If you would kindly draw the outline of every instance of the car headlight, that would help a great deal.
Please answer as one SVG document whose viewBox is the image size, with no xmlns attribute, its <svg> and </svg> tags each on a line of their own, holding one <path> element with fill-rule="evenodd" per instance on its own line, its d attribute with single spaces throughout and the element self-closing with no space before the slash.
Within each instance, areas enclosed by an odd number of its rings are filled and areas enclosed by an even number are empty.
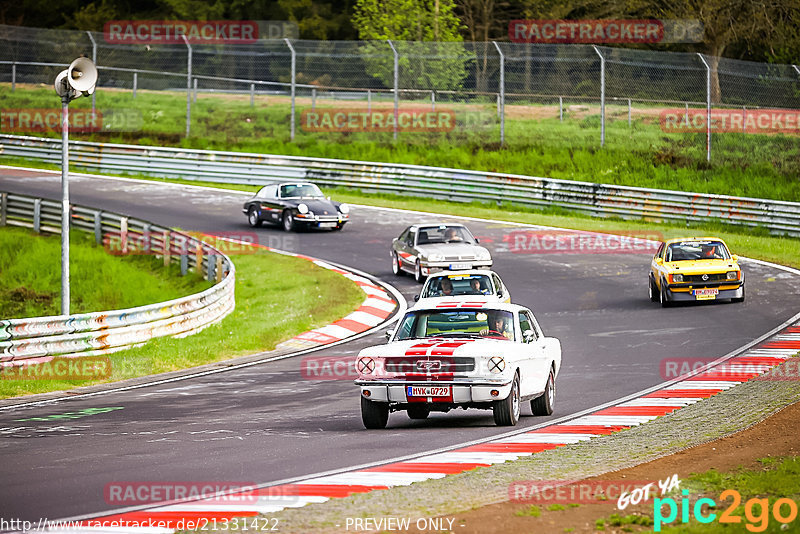
<svg viewBox="0 0 800 534">
<path fill-rule="evenodd" d="M 304 203 L 300 203 L 297 207 L 299 213 L 304 214 L 308 213 L 309 209 L 308 208 Z"/>
<path fill-rule="evenodd" d="M 682 283 L 684 280 L 684 278 L 682 274 L 673 274 L 672 277 L 673 282 L 678 283 Z"/>
<path fill-rule="evenodd" d="M 434 253 L 427 256 L 427 260 L 431 262 L 439 262 L 444 261 L 444 257 L 442 254 L 438 254 Z"/>
<path fill-rule="evenodd" d="M 341 213 L 344 214 L 348 214 L 350 211 L 350 209 L 348 205 L 343 203 L 344 204 L 340 204 L 338 208 Z"/>
<path fill-rule="evenodd" d="M 476 259 L 480 261 L 486 261 L 491 260 L 491 256 L 488 250 L 484 249 L 482 249 L 478 251 L 476 255 Z"/>
<path fill-rule="evenodd" d="M 488 361 L 488 368 L 490 372 L 495 373 L 499 373 L 503 372 L 506 366 L 506 362 L 505 362 L 503 357 L 497 356 L 492 356 Z"/>
<path fill-rule="evenodd" d="M 726 273 L 726 276 L 727 280 L 737 280 L 739 277 L 739 271 L 730 271 Z"/>
</svg>

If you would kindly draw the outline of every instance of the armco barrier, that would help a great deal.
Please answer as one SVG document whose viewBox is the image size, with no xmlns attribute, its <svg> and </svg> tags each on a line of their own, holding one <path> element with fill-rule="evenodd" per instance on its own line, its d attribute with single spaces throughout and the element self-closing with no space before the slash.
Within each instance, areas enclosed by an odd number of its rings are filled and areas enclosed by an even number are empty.
<svg viewBox="0 0 800 534">
<path fill-rule="evenodd" d="M 188 336 L 220 320 L 234 309 L 235 269 L 230 259 L 220 251 L 191 236 L 140 220 L 94 209 L 71 206 L 71 227 L 94 233 L 97 244 L 107 244 L 110 237 L 121 251 L 136 246 L 138 251 L 160 255 L 166 264 L 173 262 L 180 265 L 183 274 L 192 268 L 217 284 L 203 292 L 173 300 L 129 309 L 70 315 L 4 320 L 0 321 L 0 366 L 46 361 L 54 356 L 86 356 L 111 353 L 162 336 Z M 31 227 L 37 231 L 60 232 L 61 203 L 15 194 L 0 192 L 0 225 Z"/>
<path fill-rule="evenodd" d="M 415 195 L 461 201 L 503 201 L 536 207 L 559 206 L 602 217 L 611 216 L 657 220 L 690 221 L 719 220 L 731 223 L 764 227 L 775 233 L 800 236 L 800 203 L 620 186 L 525 176 L 420 166 L 287 156 L 82 142 L 71 142 L 70 153 L 73 165 L 95 171 L 119 174 L 134 173 L 152 176 L 216 182 L 257 185 L 280 179 L 304 179 L 325 185 L 354 187 L 366 190 Z M 61 139 L 0 135 L 0 155 L 37 159 L 57 164 L 61 157 Z"/>
</svg>

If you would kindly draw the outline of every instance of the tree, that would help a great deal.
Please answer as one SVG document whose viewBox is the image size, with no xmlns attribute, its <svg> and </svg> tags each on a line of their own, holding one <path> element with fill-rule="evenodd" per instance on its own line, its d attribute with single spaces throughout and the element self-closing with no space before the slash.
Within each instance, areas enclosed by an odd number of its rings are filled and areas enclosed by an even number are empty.
<svg viewBox="0 0 800 534">
<path fill-rule="evenodd" d="M 393 86 L 393 56 L 389 45 L 373 41 L 394 40 L 399 53 L 399 67 L 405 88 L 445 90 L 459 88 L 467 73 L 466 63 L 473 57 L 463 49 L 459 20 L 454 11 L 455 6 L 453 0 L 357 0 L 352 20 L 361 39 L 371 41 L 363 46 L 365 66 L 370 75 L 379 79 L 388 87 Z"/>
</svg>

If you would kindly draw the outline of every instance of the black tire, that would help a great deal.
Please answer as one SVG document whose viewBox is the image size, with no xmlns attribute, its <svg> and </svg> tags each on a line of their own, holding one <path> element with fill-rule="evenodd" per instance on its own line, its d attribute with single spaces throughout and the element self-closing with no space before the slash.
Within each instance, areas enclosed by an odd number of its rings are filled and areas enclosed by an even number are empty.
<svg viewBox="0 0 800 534">
<path fill-rule="evenodd" d="M 419 260 L 417 260 L 415 264 L 415 269 L 414 276 L 415 280 L 419 283 L 423 283 L 425 279 L 422 273 L 422 271 L 421 266 Z"/>
<path fill-rule="evenodd" d="M 399 260 L 398 256 L 396 252 L 392 251 L 391 255 L 392 263 L 392 271 L 394 275 L 399 276 L 403 274 L 403 272 L 400 266 Z"/>
<path fill-rule="evenodd" d="M 547 416 L 553 413 L 555 397 L 555 390 L 554 373 L 552 369 L 549 374 L 545 391 L 542 395 L 530 401 L 531 409 L 534 416 Z"/>
<path fill-rule="evenodd" d="M 388 403 L 376 402 L 366 399 L 362 394 L 361 399 L 361 409 L 362 421 L 366 429 L 381 429 L 385 428 L 388 421 L 389 409 Z"/>
<path fill-rule="evenodd" d="M 407 409 L 407 413 L 409 418 L 415 420 L 422 420 L 427 419 L 430 413 L 430 408 L 422 404 L 417 406 L 411 406 Z"/>
<path fill-rule="evenodd" d="M 248 222 L 251 227 L 260 227 L 263 221 L 260 219 L 256 210 L 254 207 L 250 207 L 248 211 Z"/>
<path fill-rule="evenodd" d="M 658 289 L 652 277 L 648 277 L 649 287 L 649 295 L 651 302 L 658 302 L 659 300 Z"/>
<path fill-rule="evenodd" d="M 518 422 L 520 414 L 520 403 L 519 380 L 519 375 L 516 374 L 512 383 L 512 388 L 510 394 L 506 399 L 498 401 L 493 401 L 492 406 L 494 420 L 497 426 L 514 426 Z"/>
<path fill-rule="evenodd" d="M 283 212 L 282 219 L 282 226 L 285 231 L 290 232 L 295 229 L 295 225 L 294 218 L 291 211 L 287 210 Z"/>
<path fill-rule="evenodd" d="M 740 303 L 745 301 L 745 290 L 743 285 L 742 287 L 742 295 L 741 297 L 731 298 L 731 302 L 734 303 Z"/>
<path fill-rule="evenodd" d="M 663 309 L 664 308 L 670 307 L 672 303 L 669 299 L 668 295 L 666 293 L 666 284 L 662 281 L 661 288 L 659 292 L 659 301 Z"/>
</svg>

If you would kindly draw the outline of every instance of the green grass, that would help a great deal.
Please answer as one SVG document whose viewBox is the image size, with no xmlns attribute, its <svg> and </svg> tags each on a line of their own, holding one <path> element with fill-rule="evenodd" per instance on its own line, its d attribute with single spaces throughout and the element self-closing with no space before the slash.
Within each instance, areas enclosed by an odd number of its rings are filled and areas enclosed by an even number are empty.
<svg viewBox="0 0 800 534">
<path fill-rule="evenodd" d="M 97 106 L 101 110 L 136 109 L 143 119 L 139 131 L 71 134 L 73 139 L 264 153 L 417 164 L 490 171 L 633 186 L 800 201 L 800 142 L 794 136 L 727 133 L 713 135 L 711 164 L 706 161 L 704 133 L 666 134 L 659 127 L 655 107 L 650 118 L 637 118 L 630 127 L 609 105 L 605 148 L 599 145 L 599 115 L 568 113 L 564 123 L 540 105 L 509 105 L 506 123 L 506 146 L 501 148 L 492 104 L 439 104 L 442 109 L 454 109 L 460 118 L 465 112 L 480 113 L 491 119 L 488 126 L 462 127 L 446 133 L 401 133 L 396 143 L 390 133 L 308 133 L 299 128 L 294 142 L 289 140 L 289 107 L 286 97 L 260 97 L 252 108 L 247 96 L 201 94 L 192 109 L 192 136 L 185 140 L 185 94 L 141 91 L 134 100 L 130 92 L 100 89 L 97 94 Z M 50 88 L 22 88 L 0 93 L 1 108 L 56 108 L 58 103 Z M 75 109 L 88 109 L 89 99 L 77 99 L 71 106 Z M 297 112 L 310 106 L 309 99 L 300 99 Z M 342 104 L 320 101 L 319 108 Z M 532 110 L 543 118 L 530 118 Z M 405 103 L 415 108 L 421 104 Z"/>
<path fill-rule="evenodd" d="M 163 262 L 151 256 L 112 256 L 101 247 L 94 245 L 93 236 L 77 231 L 70 234 L 70 310 L 73 314 L 135 307 L 173 299 L 202 291 L 213 285 L 196 276 L 181 277 L 177 265 L 164 268 Z M 61 270 L 61 245 L 59 236 L 43 236 L 26 229 L 5 227 L 0 229 L 0 318 L 7 319 L 60 314 Z"/>
<path fill-rule="evenodd" d="M 530 505 L 529 507 L 515 512 L 515 515 L 521 517 L 541 517 L 541 510 L 538 506 L 534 505 Z"/>
<path fill-rule="evenodd" d="M 139 347 L 109 355 L 112 372 L 110 377 L 101 381 L 55 380 L 0 380 L 0 398 L 67 389 L 102 382 L 108 382 L 187 368 L 272 349 L 280 342 L 300 333 L 329 323 L 349 313 L 361 303 L 365 297 L 362 291 L 349 280 L 331 271 L 323 269 L 306 260 L 263 251 L 256 254 L 232 256 L 236 269 L 236 309 L 219 323 L 211 326 L 196 334 L 182 339 L 160 338 Z"/>
</svg>

